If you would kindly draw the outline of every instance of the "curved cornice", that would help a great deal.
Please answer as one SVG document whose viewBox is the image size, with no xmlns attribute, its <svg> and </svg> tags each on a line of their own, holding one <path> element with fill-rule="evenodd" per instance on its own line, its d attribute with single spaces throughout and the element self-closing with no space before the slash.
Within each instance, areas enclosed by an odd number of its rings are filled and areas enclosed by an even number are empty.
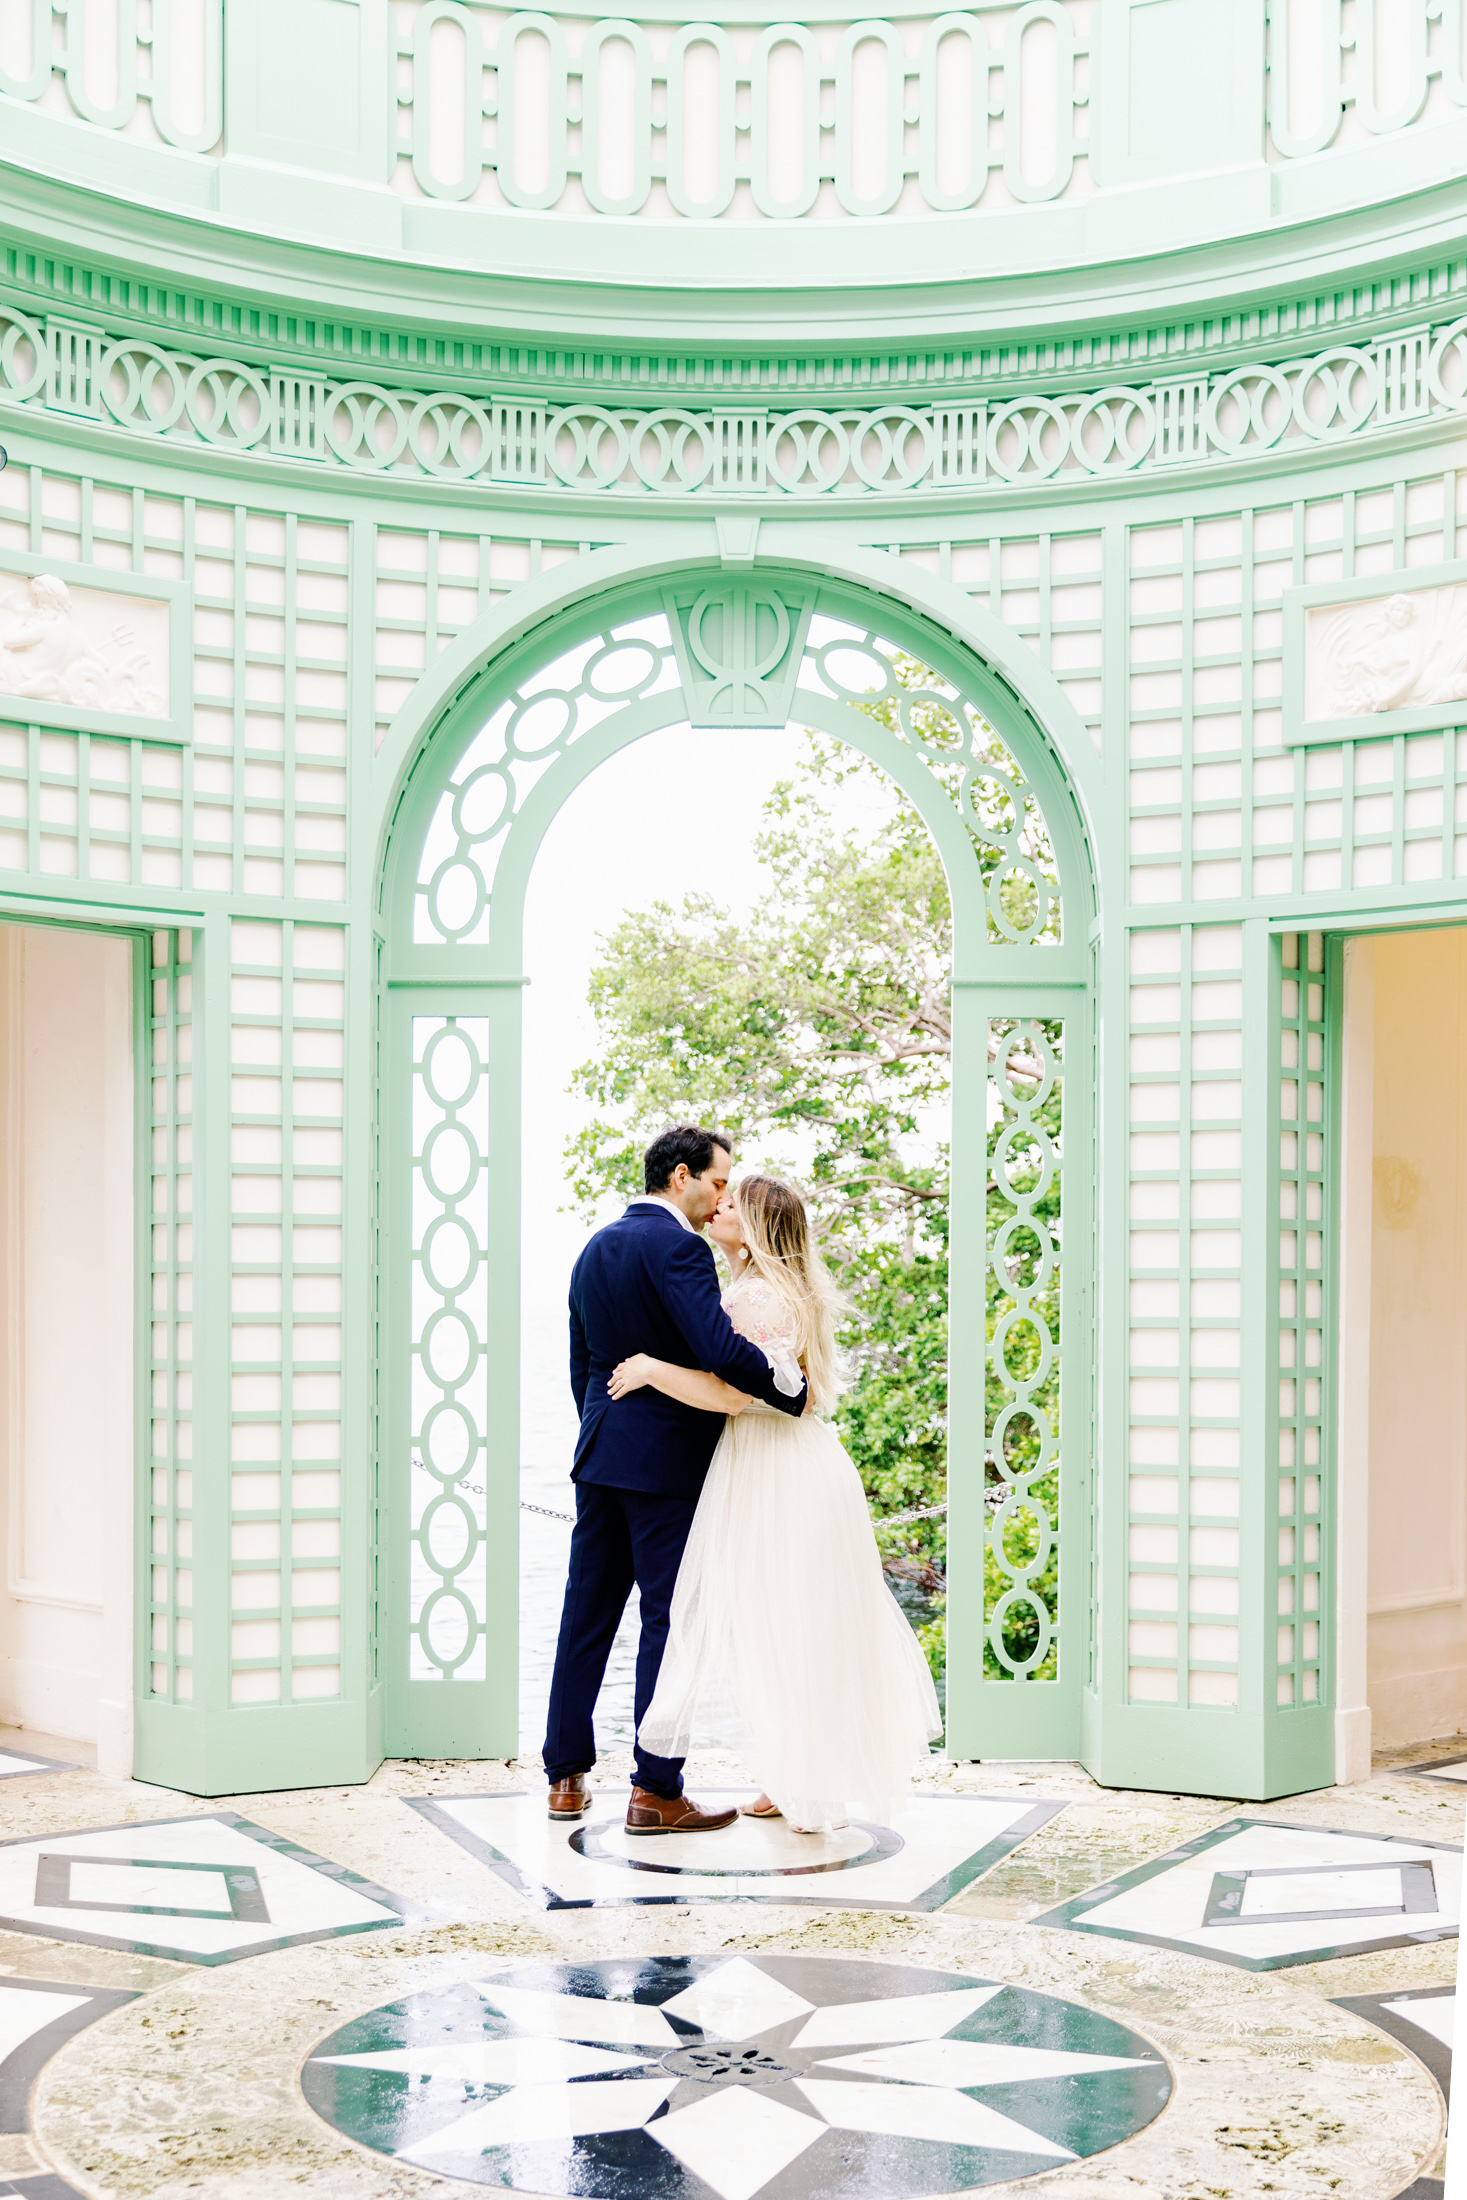
<svg viewBox="0 0 1467 2200">
<path fill-rule="evenodd" d="M 956 380 L 1072 370 L 1078 380 L 1156 362 L 1156 350 L 1246 355 L 1282 337 L 1340 335 L 1438 308 L 1441 286 L 1462 283 L 1467 177 L 1460 175 L 1347 214 L 1266 217 L 1258 212 L 1256 182 L 1284 191 L 1261 166 L 1236 199 L 1243 233 L 1126 256 L 1136 237 L 1175 234 L 1181 192 L 1119 191 L 1069 205 L 869 223 L 785 225 L 782 285 L 762 282 L 737 262 L 759 242 L 733 225 L 681 223 L 680 232 L 700 231 L 701 283 L 665 279 L 671 244 L 663 224 L 602 220 L 586 227 L 585 268 L 545 273 L 551 243 L 572 225 L 534 214 L 484 215 L 476 232 L 499 265 L 456 266 L 386 252 L 284 241 L 227 221 L 211 205 L 169 206 L 161 181 L 197 169 L 187 156 L 141 148 L 160 169 L 158 204 L 139 205 L 104 184 L 119 148 L 60 120 L 72 146 L 87 138 L 91 186 L 40 173 L 11 158 L 0 163 L 0 207 L 12 278 L 33 294 L 155 333 L 162 324 L 197 341 L 307 349 L 341 367 L 473 370 L 462 347 L 600 355 L 586 382 L 605 388 L 608 369 L 630 387 L 673 388 L 725 359 L 751 387 L 802 386 L 789 370 L 839 357 L 862 383 L 952 386 L 948 354 L 963 353 Z M 901 230 L 910 279 L 882 284 L 860 278 L 861 252 Z M 647 274 L 638 282 L 607 281 L 595 272 L 597 242 L 614 263 L 614 233 L 625 232 Z M 326 185 L 296 177 L 304 207 L 325 188 L 404 210 L 386 188 Z M 479 371 L 574 389 L 575 379 L 499 358 Z M 1221 204 L 1229 203 L 1230 178 L 1215 178 Z"/>
<path fill-rule="evenodd" d="M 1104 494 L 1222 470 L 1267 470 L 1435 435 L 1467 413 L 1467 315 L 1416 323 L 1364 345 L 1333 344 L 1215 368 L 1202 364 L 1042 391 L 914 398 L 910 392 L 751 398 L 690 390 L 667 396 L 532 397 L 514 391 L 469 389 L 461 376 L 425 376 L 414 386 L 369 377 L 355 360 L 344 372 L 304 371 L 297 360 L 248 361 L 215 344 L 166 346 L 66 314 L 34 317 L 0 300 L 0 398 L 15 417 L 78 440 L 125 438 L 205 470 L 282 467 L 395 498 L 418 492 L 533 500 L 544 508 L 601 514 L 758 498 L 767 509 L 871 503 L 936 512 L 957 493 L 964 501 Z"/>
</svg>

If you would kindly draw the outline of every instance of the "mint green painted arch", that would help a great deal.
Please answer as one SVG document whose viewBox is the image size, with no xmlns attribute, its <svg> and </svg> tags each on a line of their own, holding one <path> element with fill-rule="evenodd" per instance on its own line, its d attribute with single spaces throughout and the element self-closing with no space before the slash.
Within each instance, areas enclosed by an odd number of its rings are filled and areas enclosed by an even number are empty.
<svg viewBox="0 0 1467 2200">
<path fill-rule="evenodd" d="M 500 667 L 552 622 L 566 621 L 553 646 L 566 647 L 582 627 L 598 623 L 608 597 L 685 580 L 697 573 L 844 584 L 891 625 L 891 636 L 949 677 L 959 672 L 991 709 L 994 728 L 1014 752 L 1041 798 L 1068 893 L 1084 892 L 1091 921 L 1102 902 L 1100 817 L 1106 806 L 1099 758 L 1082 721 L 1061 685 L 1014 633 L 961 589 L 885 554 L 857 547 L 845 536 L 802 524 L 765 522 L 759 537 L 771 544 L 771 555 L 737 569 L 719 564 L 709 523 L 658 527 L 658 550 L 621 546 L 595 551 L 520 586 L 500 607 L 459 634 L 420 679 L 390 726 L 372 770 L 367 806 L 377 830 L 377 907 L 385 908 L 389 835 L 411 828 L 405 805 L 417 763 L 430 743 L 460 744 L 481 720 L 480 677 L 492 664 Z"/>
<path fill-rule="evenodd" d="M 469 636 L 394 728 L 381 768 L 399 771 L 377 901 L 386 947 L 384 1036 L 385 1370 L 381 1643 L 386 1751 L 395 1754 L 504 1755 L 517 1749 L 520 1012 L 523 899 L 546 832 L 569 795 L 614 753 L 705 708 L 688 648 L 687 602 L 717 600 L 727 623 L 746 599 L 785 604 L 790 616 L 768 723 L 805 722 L 863 752 L 905 789 L 929 827 L 950 882 L 954 914 L 954 1129 L 949 1571 L 949 1745 L 960 1755 L 1052 1756 L 1078 1753 L 1088 1631 L 1091 1235 L 1086 1169 L 1092 1112 L 1088 933 L 1094 905 L 1093 872 L 1068 776 L 1010 680 L 933 622 L 846 580 L 761 566 L 751 576 L 705 566 L 642 574 L 588 593 L 584 571 L 559 611 L 519 617 L 492 658 Z M 1064 1146 L 1078 1161 L 1065 1175 L 1064 1352 L 1059 1406 L 1057 1531 L 1064 1540 L 1057 1677 L 1016 1686 L 1001 1635 L 1003 1613 L 1031 1596 L 1027 1568 L 1014 1575 L 999 1609 L 985 1617 L 985 1554 L 1002 1558 L 1005 1521 L 1033 1495 L 1017 1484 L 997 1516 L 986 1488 L 989 1347 L 963 1348 L 984 1336 L 988 1270 L 986 1149 L 992 1085 L 1021 1029 L 1038 1036 L 1046 1020 L 1065 1065 Z M 1064 944 L 995 940 L 991 898 L 964 815 L 916 747 L 842 698 L 794 686 L 814 610 L 917 653 L 980 710 L 1007 746 L 1050 831 L 1059 872 Z M 544 769 L 517 804 L 489 865 L 492 883 L 466 919 L 474 944 L 421 937 L 425 842 L 449 786 L 513 769 L 486 753 L 466 780 L 459 765 L 509 695 L 531 695 L 544 668 L 596 635 L 654 631 L 659 620 L 681 643 L 640 646 L 677 679 L 624 704 L 582 734 L 573 709 Z M 457 1319 L 451 1294 L 423 1324 L 430 1255 L 422 1221 L 431 1162 L 422 1130 L 432 1051 L 445 1045 L 470 1060 L 471 1097 L 486 1087 L 472 1168 L 486 1177 L 472 1267 L 485 1273 L 475 1407 L 460 1415 L 457 1390 L 443 1391 L 418 1432 L 434 1322 Z M 441 1473 L 440 1512 L 482 1466 L 480 1510 L 461 1504 L 463 1567 L 427 1587 L 432 1520 L 416 1477 Z M 434 1601 L 458 1597 L 467 1622 L 447 1665 L 429 1671 L 427 1653 Z M 433 1412 L 467 1429 L 448 1468 L 430 1453 Z M 710 728 L 727 753 L 741 728 Z M 450 1202 L 429 1227 L 459 1226 Z"/>
</svg>

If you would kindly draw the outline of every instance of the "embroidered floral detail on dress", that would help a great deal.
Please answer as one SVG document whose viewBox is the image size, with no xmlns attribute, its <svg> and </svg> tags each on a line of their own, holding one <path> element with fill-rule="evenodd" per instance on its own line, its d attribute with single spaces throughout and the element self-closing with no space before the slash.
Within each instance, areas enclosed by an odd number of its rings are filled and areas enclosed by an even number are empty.
<svg viewBox="0 0 1467 2200">
<path fill-rule="evenodd" d="M 796 1396 L 804 1379 L 798 1364 L 798 1341 L 795 1320 L 779 1292 L 756 1274 L 737 1279 L 723 1295 L 722 1302 L 735 1328 L 765 1353 L 779 1389 L 787 1396 Z"/>
<path fill-rule="evenodd" d="M 795 1351 L 796 1328 L 788 1307 L 777 1292 L 761 1277 L 755 1275 L 735 1282 L 723 1295 L 723 1305 L 739 1332 L 764 1349 L 776 1349 L 782 1354 Z"/>
</svg>

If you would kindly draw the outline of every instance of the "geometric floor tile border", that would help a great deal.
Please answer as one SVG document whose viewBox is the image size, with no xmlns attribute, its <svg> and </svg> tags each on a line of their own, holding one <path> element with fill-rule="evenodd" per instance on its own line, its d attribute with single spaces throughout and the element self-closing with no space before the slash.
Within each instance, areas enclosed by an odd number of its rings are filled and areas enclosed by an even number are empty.
<svg viewBox="0 0 1467 2200">
<path fill-rule="evenodd" d="M 1408 2049 L 1430 2071 L 1449 2108 L 1456 1987 L 1407 1989 L 1392 1993 L 1337 1998 L 1337 2005 L 1363 2017 Z M 1440 2179 L 1425 2177 L 1416 2180 L 1397 2200 L 1443 2200 L 1444 2187 Z"/>
<path fill-rule="evenodd" d="M 1162 2111 L 1173 2081 L 1157 2049 L 1122 2023 L 1056 1997 L 980 1977 L 840 1958 L 713 1955 L 494 1965 L 481 1977 L 415 1993 L 349 2021 L 308 2056 L 300 2079 L 310 2107 L 348 2137 L 397 2160 L 467 2182 L 545 2195 L 646 2194 L 653 2200 L 792 2200 L 809 2193 L 865 2200 L 974 2191 L 1097 2154 L 1133 2136 Z"/>
<path fill-rule="evenodd" d="M 542 1910 L 748 1900 L 892 1911 L 932 1911 L 948 1901 L 1062 1809 L 1063 1802 L 1007 1797 L 908 1797 L 887 1826 L 859 1820 L 833 1834 L 796 1834 L 784 1820 L 739 1820 L 721 1832 L 629 1838 L 624 1830 L 627 1791 L 597 1792 L 592 1811 L 580 1821 L 549 1821 L 544 1790 L 537 1791 L 403 1800 Z M 699 1788 L 699 1800 L 713 1806 L 752 1798 L 751 1789 L 725 1793 Z"/>
<path fill-rule="evenodd" d="M 115 2009 L 137 1998 L 129 1991 L 14 1979 L 0 1979 L 0 2195 L 25 2195 L 27 2200 L 80 2200 L 73 2185 L 43 2171 L 27 2142 L 30 2094 L 43 2066 L 70 2038 Z"/>
<path fill-rule="evenodd" d="M 1450 1844 L 1238 1818 L 1032 1920 L 1033 1924 L 1172 1947 L 1245 1969 L 1266 1970 L 1456 1936 L 1461 1906 L 1462 1850 Z"/>
<path fill-rule="evenodd" d="M 1442 1760 L 1398 1767 L 1400 1772 L 1416 1777 L 1441 1781 L 1459 1788 L 1467 1786 L 1467 1755 Z"/>
<path fill-rule="evenodd" d="M 384 1889 L 228 1811 L 0 1841 L 0 1929 L 211 1966 L 320 1939 L 397 1926 L 422 1916 Z"/>
<path fill-rule="evenodd" d="M 1429 2071 L 1450 2104 L 1453 2030 L 1456 2000 L 1456 1987 L 1438 1987 L 1341 1998 L 1335 2004 L 1358 2014 L 1406 2047 Z"/>
<path fill-rule="evenodd" d="M 0 1779 L 22 1777 L 44 1772 L 67 1769 L 79 1769 L 75 1762 L 55 1760 L 28 1752 L 23 1754 L 8 1748 L 0 1748 Z"/>
</svg>

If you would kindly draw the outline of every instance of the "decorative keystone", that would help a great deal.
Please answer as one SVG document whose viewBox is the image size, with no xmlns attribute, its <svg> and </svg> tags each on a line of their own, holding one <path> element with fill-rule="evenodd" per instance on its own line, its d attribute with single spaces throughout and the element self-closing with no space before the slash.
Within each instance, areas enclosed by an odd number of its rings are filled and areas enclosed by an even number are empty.
<svg viewBox="0 0 1467 2200">
<path fill-rule="evenodd" d="M 720 515 L 715 520 L 720 560 L 724 568 L 751 568 L 755 561 L 760 521 L 757 515 Z"/>
</svg>

